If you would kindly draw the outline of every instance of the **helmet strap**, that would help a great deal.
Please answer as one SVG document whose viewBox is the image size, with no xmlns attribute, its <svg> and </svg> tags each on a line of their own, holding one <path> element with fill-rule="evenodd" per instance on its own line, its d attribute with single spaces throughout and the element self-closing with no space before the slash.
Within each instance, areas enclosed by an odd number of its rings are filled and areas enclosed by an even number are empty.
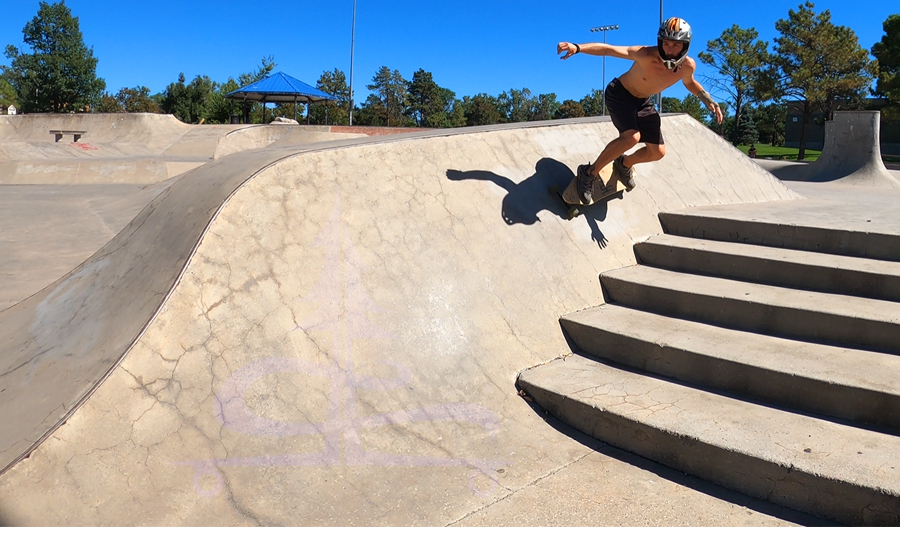
<svg viewBox="0 0 900 544">
<path fill-rule="evenodd" d="M 666 68 L 675 72 L 676 72 L 686 57 L 687 51 L 687 44 L 681 42 L 683 45 L 680 57 L 676 57 L 675 59 L 668 58 L 664 50 L 662 38 L 658 38 L 658 52 Z M 674 66 L 670 66 L 674 61 Z"/>
</svg>

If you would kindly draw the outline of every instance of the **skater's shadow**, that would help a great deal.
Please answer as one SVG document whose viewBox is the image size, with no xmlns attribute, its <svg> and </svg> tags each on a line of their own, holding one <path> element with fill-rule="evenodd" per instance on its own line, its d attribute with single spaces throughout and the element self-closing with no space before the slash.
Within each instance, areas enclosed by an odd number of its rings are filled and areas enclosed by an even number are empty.
<svg viewBox="0 0 900 544">
<path fill-rule="evenodd" d="M 518 183 L 487 170 L 460 171 L 451 169 L 447 170 L 447 178 L 454 181 L 472 180 L 489 181 L 507 191 L 501 206 L 501 214 L 505 222 L 509 225 L 521 224 L 532 225 L 540 221 L 539 212 L 546 210 L 568 220 L 568 207 L 556 193 L 555 188 L 562 192 L 575 175 L 568 166 L 552 158 L 541 158 L 536 165 L 534 174 Z M 583 214 L 573 220 L 579 220 L 582 216 L 592 230 L 592 238 L 603 249 L 609 242 L 599 227 L 599 223 L 605 220 L 608 208 L 606 201 L 583 209 Z"/>
</svg>

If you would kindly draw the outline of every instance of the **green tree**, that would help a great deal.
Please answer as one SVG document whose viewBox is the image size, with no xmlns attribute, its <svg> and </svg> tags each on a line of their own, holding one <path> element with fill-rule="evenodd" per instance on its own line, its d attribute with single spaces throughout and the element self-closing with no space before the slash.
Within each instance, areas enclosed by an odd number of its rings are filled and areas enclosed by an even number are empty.
<svg viewBox="0 0 900 544">
<path fill-rule="evenodd" d="M 774 146 L 783 146 L 784 142 L 786 113 L 787 109 L 784 103 L 775 102 L 748 109 L 747 113 L 753 120 L 755 126 L 758 132 L 758 142 L 764 142 Z"/>
<path fill-rule="evenodd" d="M 261 59 L 260 63 L 254 71 L 249 72 L 239 75 L 237 82 L 238 84 L 238 88 L 248 85 L 269 77 L 277 66 L 277 64 L 274 59 L 274 55 L 270 55 Z"/>
<path fill-rule="evenodd" d="M 143 86 L 132 88 L 122 88 L 116 95 L 115 99 L 122 107 L 125 112 L 132 113 L 160 113 L 159 105 L 150 97 L 150 89 Z"/>
<path fill-rule="evenodd" d="M 780 34 L 775 40 L 775 65 L 778 71 L 778 95 L 799 101 L 802 118 L 801 134 L 798 158 L 802 161 L 805 155 L 808 126 L 813 110 L 822 110 L 828 119 L 836 108 L 838 100 L 852 100 L 864 94 L 873 80 L 877 69 L 877 63 L 870 60 L 867 51 L 859 46 L 857 37 L 851 29 L 832 24 L 829 10 L 816 14 L 813 10 L 815 5 L 808 1 L 796 10 L 789 10 L 787 19 L 776 21 L 776 29 Z"/>
<path fill-rule="evenodd" d="M 19 109 L 20 107 L 18 96 L 10 78 L 10 74 L 7 66 L 0 66 L 0 107 L 7 108 L 12 105 Z"/>
<path fill-rule="evenodd" d="M 119 113 L 123 112 L 134 113 L 159 113 L 160 109 L 159 105 L 150 95 L 150 90 L 142 86 L 133 88 L 122 88 L 115 96 L 104 93 L 96 109 L 99 113 Z"/>
<path fill-rule="evenodd" d="M 498 99 L 485 93 L 481 93 L 472 97 L 464 96 L 461 107 L 465 117 L 465 126 L 481 126 L 499 124 L 505 121 L 504 116 Z"/>
<path fill-rule="evenodd" d="M 605 98 L 603 90 L 593 89 L 590 94 L 585 96 L 580 102 L 585 112 L 585 116 L 599 116 L 603 115 L 603 107 Z"/>
<path fill-rule="evenodd" d="M 759 133 L 752 115 L 746 115 L 738 126 L 738 135 L 735 139 L 737 145 L 748 145 L 756 143 L 759 141 Z"/>
<path fill-rule="evenodd" d="M 742 116 L 748 104 L 760 98 L 757 89 L 761 89 L 771 63 L 771 56 L 768 51 L 768 43 L 758 39 L 758 33 L 754 28 L 743 29 L 736 24 L 723 32 L 719 38 L 707 42 L 707 51 L 697 54 L 701 61 L 715 68 L 718 76 L 704 78 L 713 88 L 729 95 L 734 109 L 733 124 L 733 143 L 737 143 Z"/>
<path fill-rule="evenodd" d="M 96 112 L 101 113 L 121 113 L 124 111 L 122 107 L 116 99 L 116 97 L 106 93 L 104 93 L 95 109 Z"/>
<path fill-rule="evenodd" d="M 15 90 L 24 112 L 60 112 L 81 110 L 85 106 L 97 104 L 105 87 L 104 80 L 96 76 L 97 59 L 93 55 L 93 49 L 85 46 L 77 17 L 73 17 L 71 12 L 64 2 L 51 4 L 41 1 L 37 15 L 23 28 L 23 41 L 33 51 L 29 53 L 22 52 L 12 45 L 7 46 L 5 54 L 12 61 L 9 70 L 9 81 Z"/>
<path fill-rule="evenodd" d="M 730 128 L 733 124 L 733 118 L 730 113 L 730 107 L 728 103 L 724 102 L 718 102 L 719 105 L 722 111 L 723 117 L 723 121 L 720 125 L 714 116 L 707 116 L 706 126 L 715 133 L 730 140 Z"/>
<path fill-rule="evenodd" d="M 172 114 L 181 121 L 187 123 L 194 123 L 205 122 L 213 118 L 218 119 L 217 113 L 220 109 L 217 103 L 218 85 L 207 76 L 197 76 L 189 84 L 185 85 L 186 78 L 181 72 L 177 82 L 167 86 L 161 106 L 163 112 Z"/>
<path fill-rule="evenodd" d="M 349 105 L 350 91 L 345 74 L 336 68 L 331 72 L 325 71 L 318 80 L 316 88 L 337 98 L 337 102 L 327 102 L 310 105 L 310 113 L 311 123 L 321 125 L 349 125 Z"/>
<path fill-rule="evenodd" d="M 554 119 L 561 105 L 559 102 L 555 93 L 539 94 L 534 101 L 532 111 L 528 121 L 547 120 Z"/>
<path fill-rule="evenodd" d="M 169 84 L 163 94 L 163 98 L 160 105 L 163 112 L 173 115 L 183 122 L 189 122 L 191 108 L 189 102 L 186 85 L 186 79 L 184 73 L 180 73 L 176 82 Z"/>
<path fill-rule="evenodd" d="M 509 122 L 524 122 L 534 120 L 538 113 L 542 108 L 538 98 L 533 96 L 529 89 L 524 88 L 520 90 L 511 89 L 508 93 L 504 91 L 498 97 L 498 102 L 504 115 Z"/>
<path fill-rule="evenodd" d="M 187 87 L 187 92 L 191 106 L 190 115 L 191 123 L 208 121 L 215 109 L 215 97 L 217 93 L 217 84 L 207 76 L 201 76 L 197 75 Z"/>
<path fill-rule="evenodd" d="M 467 125 L 467 120 L 464 107 L 462 101 L 458 100 L 454 100 L 453 105 L 448 117 L 447 126 L 450 127 L 463 127 Z"/>
<path fill-rule="evenodd" d="M 413 118 L 419 127 L 448 128 L 454 126 L 453 119 L 453 111 L 456 99 L 454 93 L 448 89 L 439 86 L 433 79 L 433 75 L 419 68 L 414 74 L 408 86 L 408 115 Z"/>
<path fill-rule="evenodd" d="M 512 89 L 508 92 L 503 92 L 496 98 L 501 111 L 509 122 L 522 122 L 553 119 L 560 107 L 555 93 L 541 94 L 535 97 L 528 88 L 524 88 L 520 90 Z"/>
<path fill-rule="evenodd" d="M 560 105 L 554 118 L 560 119 L 577 118 L 586 117 L 585 109 L 581 103 L 573 100 L 566 100 Z"/>
<path fill-rule="evenodd" d="M 224 97 L 229 93 L 241 87 L 233 77 L 229 77 L 225 83 L 216 83 L 214 87 L 216 91 L 207 97 L 206 118 L 206 123 L 217 124 L 226 124 L 230 122 L 230 118 L 231 114 L 238 115 L 242 113 L 240 108 L 244 105 L 239 106 L 233 101 Z"/>
<path fill-rule="evenodd" d="M 665 112 L 669 113 L 680 112 L 682 107 L 682 101 L 679 99 L 671 97 L 662 97 L 662 107 Z"/>
<path fill-rule="evenodd" d="M 379 105 L 383 109 L 385 126 L 401 126 L 407 124 L 408 120 L 402 115 L 408 106 L 408 83 L 397 70 L 392 71 L 385 66 L 381 66 L 373 79 L 373 83 L 366 87 L 371 91 L 375 91 L 368 98 L 364 107 L 375 108 Z"/>
<path fill-rule="evenodd" d="M 692 94 L 690 94 L 682 100 L 682 107 L 679 111 L 688 114 L 694 118 L 701 122 L 706 122 L 709 117 L 709 112 L 702 104 L 699 98 Z"/>
<path fill-rule="evenodd" d="M 360 107 L 354 108 L 354 124 L 362 126 L 385 126 L 388 115 L 387 110 L 384 105 L 378 97 L 371 94 L 368 98 Z"/>
<path fill-rule="evenodd" d="M 693 117 L 702 123 L 706 123 L 708 119 L 707 111 L 698 98 L 692 94 L 688 94 L 683 100 L 671 97 L 662 97 L 662 103 L 663 111 L 670 113 L 686 113 Z"/>
<path fill-rule="evenodd" d="M 885 111 L 892 117 L 900 117 L 900 13 L 889 16 L 883 23 L 884 37 L 872 47 L 872 53 L 879 63 L 880 72 L 875 91 L 877 95 L 889 99 L 889 108 Z"/>
<path fill-rule="evenodd" d="M 277 65 L 273 54 L 261 59 L 259 65 L 252 71 L 240 74 L 237 80 L 237 86 L 233 89 L 219 92 L 223 97 L 223 104 L 228 101 L 224 99 L 224 95 L 232 91 L 245 86 L 262 80 L 272 75 Z M 266 107 L 263 103 L 250 102 L 240 104 L 243 108 L 245 105 L 248 109 L 249 122 L 253 123 L 264 123 L 270 120 L 266 115 Z M 217 99 L 213 98 L 213 104 Z"/>
</svg>

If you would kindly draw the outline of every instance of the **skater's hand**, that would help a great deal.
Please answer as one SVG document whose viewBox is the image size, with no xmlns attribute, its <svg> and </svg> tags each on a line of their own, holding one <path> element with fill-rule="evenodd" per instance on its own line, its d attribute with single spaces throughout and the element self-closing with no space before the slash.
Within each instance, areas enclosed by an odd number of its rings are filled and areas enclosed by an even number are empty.
<svg viewBox="0 0 900 544">
<path fill-rule="evenodd" d="M 705 90 L 694 80 L 691 74 L 691 80 L 685 84 L 687 88 L 699 98 L 702 103 L 715 115 L 718 124 L 723 123 L 723 113 L 721 108 L 717 102 L 712 97 L 709 92 Z M 693 86 L 698 90 L 692 90 Z"/>
<path fill-rule="evenodd" d="M 723 120 L 723 113 L 721 108 L 718 103 L 713 102 L 707 106 L 715 116 L 718 124 L 722 124 Z"/>
<path fill-rule="evenodd" d="M 579 52 L 579 47 L 575 44 L 568 42 L 559 42 L 557 48 L 557 54 L 562 54 L 565 50 L 566 54 L 564 56 L 560 57 L 562 61 L 569 58 Z"/>
</svg>

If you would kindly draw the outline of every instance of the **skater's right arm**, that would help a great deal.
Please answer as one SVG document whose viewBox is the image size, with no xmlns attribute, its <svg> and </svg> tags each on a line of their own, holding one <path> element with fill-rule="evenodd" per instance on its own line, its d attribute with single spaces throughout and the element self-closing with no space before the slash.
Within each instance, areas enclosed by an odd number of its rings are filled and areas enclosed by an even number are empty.
<svg viewBox="0 0 900 544">
<path fill-rule="evenodd" d="M 578 53 L 583 53 L 598 56 L 608 56 L 631 60 L 637 60 L 639 53 L 643 48 L 640 46 L 618 46 L 601 43 L 593 43 L 577 44 L 569 42 L 560 42 L 557 49 L 558 54 L 566 53 L 560 58 L 564 60 Z"/>
</svg>

